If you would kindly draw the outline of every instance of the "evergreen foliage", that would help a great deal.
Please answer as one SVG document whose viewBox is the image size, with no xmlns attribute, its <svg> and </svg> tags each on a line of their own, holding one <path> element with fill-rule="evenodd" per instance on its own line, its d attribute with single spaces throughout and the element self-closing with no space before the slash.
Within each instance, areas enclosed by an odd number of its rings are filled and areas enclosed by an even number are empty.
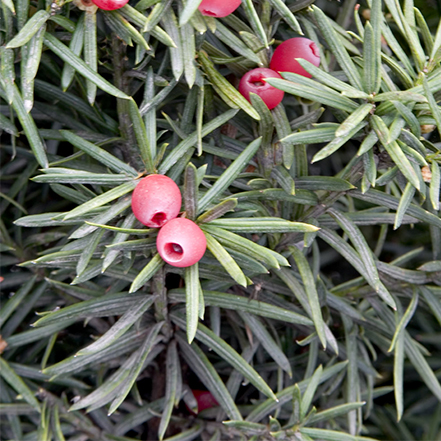
<svg viewBox="0 0 441 441">
<path fill-rule="evenodd" d="M 230 16 L 220 19 L 202 16 L 197 9 L 201 0 L 134 0 L 117 11 L 102 11 L 81 0 L 2 0 L 0 12 L 1 253 L 0 428 L 2 440 L 36 441 L 223 440 L 441 440 L 441 219 L 440 215 L 441 39 L 440 13 L 430 1 L 420 5 L 411 0 L 369 0 L 360 6 L 353 1 L 247 0 Z M 155 249 L 157 230 L 144 228 L 131 213 L 131 194 L 140 178 L 151 173 L 166 174 L 181 187 L 184 215 L 199 224 L 207 239 L 207 252 L 199 263 L 184 269 L 166 266 Z M 321 50 L 321 67 L 299 60 L 312 79 L 289 72 L 267 82 L 285 92 L 283 103 L 270 111 L 256 94 L 248 103 L 236 89 L 240 77 L 253 67 L 267 66 L 275 45 L 299 34 L 314 40 Z M 196 414 L 192 390 L 209 390 L 220 405 Z"/>
</svg>

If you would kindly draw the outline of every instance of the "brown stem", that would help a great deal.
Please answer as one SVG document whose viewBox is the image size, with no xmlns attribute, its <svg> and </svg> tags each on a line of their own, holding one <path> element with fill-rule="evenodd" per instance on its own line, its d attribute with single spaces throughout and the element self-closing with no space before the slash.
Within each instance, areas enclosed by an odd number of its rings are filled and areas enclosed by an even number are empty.
<svg viewBox="0 0 441 441">
<path fill-rule="evenodd" d="M 138 170 L 143 170 L 144 168 L 139 152 L 137 148 L 137 143 L 129 113 L 129 100 L 117 98 L 117 110 L 119 122 L 119 128 L 124 142 L 121 142 L 119 146 L 121 148 L 125 161 Z M 113 35 L 112 40 L 114 75 L 114 83 L 116 87 L 128 95 L 130 95 L 130 78 L 124 74 L 127 68 L 126 44 L 115 35 Z"/>
</svg>

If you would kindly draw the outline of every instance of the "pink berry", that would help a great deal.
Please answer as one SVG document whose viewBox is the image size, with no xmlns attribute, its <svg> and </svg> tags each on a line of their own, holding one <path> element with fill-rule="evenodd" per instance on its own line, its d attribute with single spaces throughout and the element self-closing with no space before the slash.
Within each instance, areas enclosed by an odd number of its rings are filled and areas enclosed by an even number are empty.
<svg viewBox="0 0 441 441">
<path fill-rule="evenodd" d="M 276 72 L 267 68 L 256 68 L 246 73 L 242 78 L 239 85 L 239 91 L 249 102 L 250 100 L 249 93 L 256 93 L 264 102 L 270 110 L 277 106 L 282 101 L 284 94 L 284 92 L 276 88 L 265 82 L 265 78 L 283 78 Z"/>
<path fill-rule="evenodd" d="M 132 210 L 136 218 L 143 224 L 149 227 L 156 228 L 160 228 L 169 220 L 176 218 L 180 210 L 182 201 L 181 194 L 179 188 L 173 180 L 166 176 L 158 174 L 152 174 L 140 180 L 132 195 Z"/>
<path fill-rule="evenodd" d="M 202 15 L 210 16 L 215 17 L 225 17 L 229 15 L 237 9 L 241 5 L 241 0 L 202 0 L 198 8 Z"/>
<path fill-rule="evenodd" d="M 311 74 L 304 70 L 296 60 L 296 58 L 301 58 L 308 61 L 317 67 L 320 65 L 320 58 L 319 51 L 315 43 L 311 40 L 302 37 L 298 37 L 287 40 L 278 46 L 274 52 L 270 64 L 270 68 L 278 72 L 292 72 L 306 77 L 311 78 Z"/>
<path fill-rule="evenodd" d="M 176 267 L 188 267 L 198 262 L 204 254 L 206 249 L 206 239 L 204 234 L 197 224 L 190 220 L 185 218 L 176 218 L 169 221 L 161 228 L 157 237 L 157 249 L 162 259 L 167 263 Z"/>
<path fill-rule="evenodd" d="M 92 0 L 92 1 L 98 8 L 109 11 L 112 10 L 120 9 L 121 8 L 127 4 L 129 0 Z"/>
</svg>

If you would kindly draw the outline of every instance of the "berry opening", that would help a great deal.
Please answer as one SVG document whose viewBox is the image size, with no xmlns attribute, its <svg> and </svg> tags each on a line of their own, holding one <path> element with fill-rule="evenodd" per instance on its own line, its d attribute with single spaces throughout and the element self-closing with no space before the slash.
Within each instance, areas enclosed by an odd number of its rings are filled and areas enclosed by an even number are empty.
<svg viewBox="0 0 441 441">
<path fill-rule="evenodd" d="M 265 83 L 261 81 L 257 80 L 253 81 L 252 80 L 252 84 L 256 87 L 261 87 L 265 85 Z"/>
<path fill-rule="evenodd" d="M 166 214 L 162 212 L 157 212 L 159 213 L 155 213 L 155 215 L 151 218 L 151 222 L 157 224 L 158 226 L 162 226 L 165 222 L 167 220 L 166 218 Z"/>
<path fill-rule="evenodd" d="M 211 11 L 207 9 L 203 9 L 202 11 L 201 9 L 201 12 L 203 15 L 217 17 L 217 14 L 216 13 Z"/>
<path fill-rule="evenodd" d="M 320 57 L 320 54 L 318 48 L 314 42 L 311 42 L 309 46 L 312 52 L 316 57 Z"/>
<path fill-rule="evenodd" d="M 183 249 L 179 244 L 175 243 L 166 243 L 164 247 L 164 252 L 168 260 L 176 262 L 180 261 L 183 257 L 183 253 L 184 255 Z"/>
</svg>

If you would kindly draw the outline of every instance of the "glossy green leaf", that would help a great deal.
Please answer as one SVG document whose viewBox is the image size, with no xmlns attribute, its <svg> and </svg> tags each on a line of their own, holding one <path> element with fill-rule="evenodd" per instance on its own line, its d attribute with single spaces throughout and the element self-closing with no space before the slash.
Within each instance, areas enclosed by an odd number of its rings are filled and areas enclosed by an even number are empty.
<svg viewBox="0 0 441 441">
<path fill-rule="evenodd" d="M 171 415 L 175 404 L 177 384 L 178 382 L 178 371 L 180 368 L 176 344 L 176 341 L 171 341 L 168 346 L 166 360 L 166 379 L 165 402 L 165 406 L 162 414 L 158 431 L 158 436 L 161 441 L 169 424 Z"/>
<path fill-rule="evenodd" d="M 77 22 L 69 45 L 69 49 L 78 57 L 81 53 L 83 48 L 84 40 L 84 21 L 85 15 L 82 15 Z M 69 63 L 65 62 L 62 72 L 61 79 L 61 86 L 64 91 L 68 89 L 73 79 L 75 73 L 75 69 Z"/>
<path fill-rule="evenodd" d="M 121 404 L 129 393 L 136 381 L 146 362 L 148 356 L 157 341 L 157 337 L 165 322 L 159 322 L 150 328 L 149 332 L 143 344 L 138 352 L 138 358 L 134 364 L 125 384 L 119 392 L 119 394 L 110 405 L 108 415 L 112 414 Z"/>
<path fill-rule="evenodd" d="M 73 411 L 88 407 L 88 412 L 98 408 L 99 408 L 111 401 L 118 395 L 119 391 L 124 385 L 137 359 L 137 353 L 133 352 L 124 362 L 110 377 L 91 393 L 73 404 L 68 411 Z"/>
<path fill-rule="evenodd" d="M 146 173 L 151 174 L 155 172 L 153 161 L 151 154 L 151 147 L 150 147 L 146 129 L 144 122 L 137 106 L 134 100 L 129 100 L 129 112 L 131 119 L 141 157 L 146 168 Z"/>
<path fill-rule="evenodd" d="M 427 102 L 427 98 L 419 92 L 417 92 L 413 89 L 403 91 L 391 91 L 380 93 L 372 98 L 374 102 L 380 102 L 397 100 L 403 102 L 416 102 L 425 103 Z"/>
<path fill-rule="evenodd" d="M 177 332 L 176 337 L 180 347 L 182 355 L 190 367 L 200 380 L 207 388 L 211 392 L 222 408 L 227 414 L 230 419 L 238 420 L 242 420 L 242 417 L 232 398 L 219 375 L 202 350 L 194 343 L 189 345 L 183 335 Z"/>
<path fill-rule="evenodd" d="M 438 132 L 441 133 L 441 111 L 433 94 L 429 87 L 428 83 L 427 78 L 424 74 L 421 74 L 421 75 L 423 82 L 424 91 L 428 101 L 430 110 L 432 115 L 436 122 L 436 124 L 438 128 Z"/>
<path fill-rule="evenodd" d="M 274 9 L 291 28 L 295 32 L 303 36 L 303 33 L 299 23 L 295 16 L 288 7 L 282 0 L 269 0 L 269 2 Z"/>
<path fill-rule="evenodd" d="M 186 303 L 186 325 L 187 339 L 190 344 L 193 340 L 196 334 L 199 318 L 199 301 L 201 286 L 200 288 L 198 263 L 195 264 L 185 269 L 185 281 Z"/>
<path fill-rule="evenodd" d="M 93 210 L 90 214 L 94 213 L 94 217 L 86 217 L 86 219 L 80 217 L 82 225 L 77 229 L 70 235 L 70 239 L 76 239 L 84 237 L 96 230 L 98 227 L 92 225 L 93 224 L 97 224 L 101 228 L 101 224 L 108 222 L 123 212 L 131 206 L 131 197 L 124 197 L 120 201 L 112 203 L 110 207 L 104 210 L 100 209 Z M 69 222 L 79 223 L 74 221 L 70 220 L 63 220 L 64 223 Z M 85 221 L 90 221 L 91 225 L 87 225 L 82 223 Z M 59 214 L 59 219 L 63 218 L 64 214 Z M 98 210 L 99 214 L 95 215 Z"/>
<path fill-rule="evenodd" d="M 368 437 L 351 435 L 343 432 L 317 428 L 304 427 L 299 430 L 302 435 L 306 435 L 314 439 L 326 441 L 374 441 L 374 439 Z"/>
<path fill-rule="evenodd" d="M 44 10 L 39 10 L 27 21 L 25 25 L 20 31 L 12 40 L 7 43 L 6 47 L 7 49 L 20 47 L 28 43 L 31 39 L 39 30 L 46 22 L 50 16 L 48 12 Z"/>
<path fill-rule="evenodd" d="M 98 65 L 97 46 L 97 32 L 96 13 L 89 13 L 85 12 L 84 29 L 84 48 L 83 50 L 84 60 L 89 68 L 90 67 L 93 71 L 97 72 Z M 88 102 L 93 105 L 95 101 L 97 85 L 86 77 L 86 86 Z"/>
<path fill-rule="evenodd" d="M 441 177 L 440 168 L 436 161 L 432 161 L 431 171 L 430 194 L 430 200 L 434 209 L 435 210 L 439 210 L 440 202 L 439 204 L 440 197 Z"/>
<path fill-rule="evenodd" d="M 321 378 L 323 371 L 322 365 L 319 365 L 317 369 L 315 370 L 313 375 L 310 377 L 305 391 L 302 398 L 300 407 L 301 411 L 300 415 L 301 421 L 305 417 L 313 400 L 315 394 Z"/>
<path fill-rule="evenodd" d="M 100 207 L 124 195 L 133 190 L 136 186 L 136 181 L 130 181 L 119 186 L 100 195 L 81 205 L 67 213 L 64 217 L 64 219 L 68 219 L 80 216 L 91 211 L 92 209 Z"/>
<path fill-rule="evenodd" d="M 214 256 L 231 277 L 239 284 L 245 287 L 247 286 L 247 282 L 246 278 L 238 264 L 236 262 L 220 243 L 212 236 L 208 233 L 205 234 L 207 241 L 207 247 Z"/>
<path fill-rule="evenodd" d="M 3 378 L 16 392 L 20 394 L 25 401 L 35 410 L 40 413 L 40 405 L 34 395 L 34 394 L 25 383 L 20 376 L 16 374 L 7 361 L 0 357 L 0 374 Z"/>
<path fill-rule="evenodd" d="M 212 62 L 204 51 L 200 51 L 198 54 L 198 58 L 201 63 L 206 74 L 212 85 L 221 98 L 231 107 L 236 109 L 240 108 L 241 109 L 254 119 L 259 120 L 260 116 L 247 100 L 216 70 Z"/>
<path fill-rule="evenodd" d="M 402 222 L 404 216 L 407 211 L 409 206 L 413 199 L 415 192 L 415 188 L 409 183 L 407 183 L 399 203 L 397 211 L 394 225 L 394 229 L 399 228 Z"/>
<path fill-rule="evenodd" d="M 247 417 L 245 421 L 253 421 L 255 422 L 260 421 L 279 407 L 292 400 L 293 393 L 295 388 L 298 387 L 302 393 L 304 392 L 309 382 L 309 378 L 308 380 L 303 380 L 296 384 L 285 388 L 276 394 L 278 401 L 276 402 L 270 399 L 268 399 L 256 406 Z M 347 366 L 347 361 L 343 361 L 331 366 L 324 368 L 320 380 L 320 384 L 321 384 L 333 377 L 343 370 Z"/>
<path fill-rule="evenodd" d="M 152 305 L 156 298 L 153 296 L 146 297 L 140 302 L 133 307 L 127 310 L 115 324 L 104 334 L 100 338 L 90 345 L 80 350 L 76 355 L 86 355 L 98 352 L 112 344 L 124 334 L 145 312 Z"/>
<path fill-rule="evenodd" d="M 40 183 L 61 184 L 94 184 L 112 186 L 124 183 L 124 182 L 133 181 L 132 178 L 124 174 L 101 174 L 85 172 L 75 172 L 73 173 L 52 173 L 44 175 L 39 175 L 33 178 L 32 181 Z"/>
<path fill-rule="evenodd" d="M 137 177 L 139 173 L 129 165 L 125 163 L 103 149 L 73 133 L 73 132 L 62 130 L 61 132 L 64 138 L 72 144 L 106 166 L 115 171 L 118 172 L 122 171 L 130 176 Z"/>
<path fill-rule="evenodd" d="M 26 297 L 32 289 L 36 281 L 37 276 L 34 276 L 27 281 L 27 282 L 23 284 L 17 292 L 10 298 L 2 303 L 2 307 L 0 313 L 0 326 L 2 326 L 11 315 L 18 307 L 20 304 Z"/>
<path fill-rule="evenodd" d="M 214 291 L 208 291 L 204 289 L 204 299 L 207 306 L 214 306 L 223 308 L 243 311 L 252 314 L 270 318 L 290 323 L 312 326 L 313 322 L 307 317 L 287 309 L 264 302 L 235 295 Z M 169 299 L 175 301 L 184 302 L 185 298 L 182 288 L 169 291 Z"/>
<path fill-rule="evenodd" d="M 87 267 L 102 237 L 105 230 L 101 229 L 96 231 L 90 235 L 89 242 L 85 247 L 82 252 L 76 266 L 77 275 L 81 275 Z"/>
<path fill-rule="evenodd" d="M 115 294 L 110 294 L 100 297 L 71 305 L 45 315 L 36 321 L 33 326 L 37 327 L 51 325 L 49 324 L 64 322 L 68 320 L 80 320 L 89 317 L 105 317 L 115 315 L 119 315 L 126 312 L 130 308 L 138 304 L 141 300 L 145 300 L 146 295 L 129 295 L 126 293 L 117 293 Z"/>
<path fill-rule="evenodd" d="M 321 103 L 337 109 L 346 111 L 355 110 L 357 106 L 355 102 L 346 97 L 341 95 L 329 88 L 311 80 L 307 81 L 302 80 L 301 76 L 293 73 L 289 74 L 285 72 L 283 76 L 288 79 L 269 78 L 265 79 L 267 83 L 287 93 Z"/>
<path fill-rule="evenodd" d="M 265 29 L 253 4 L 252 0 L 244 0 L 242 6 L 244 11 L 253 30 L 255 35 L 259 38 L 261 42 L 264 47 L 268 48 L 268 42 Z"/>
<path fill-rule="evenodd" d="M 213 31 L 218 38 L 229 47 L 244 57 L 259 65 L 261 62 L 258 56 L 254 52 L 253 50 L 249 49 L 235 33 L 231 31 L 219 21 L 216 21 L 216 29 Z"/>
<path fill-rule="evenodd" d="M 69 372 L 81 372 L 85 366 L 95 366 L 101 363 L 108 363 L 114 359 L 138 349 L 146 337 L 146 333 L 133 330 L 134 331 L 129 331 L 112 345 L 101 351 L 87 356 L 71 356 L 51 366 L 47 367 L 44 371 L 44 374 L 54 376 L 65 375 Z"/>
<path fill-rule="evenodd" d="M 362 105 L 349 116 L 340 126 L 336 131 L 335 134 L 336 137 L 343 137 L 350 133 L 355 127 L 361 123 L 364 119 L 373 109 L 374 105 L 370 103 L 367 103 Z"/>
<path fill-rule="evenodd" d="M 357 190 L 355 190 L 350 194 L 355 198 L 383 206 L 393 209 L 397 209 L 399 204 L 399 198 L 387 194 L 374 189 L 370 189 L 369 191 L 363 194 Z M 423 222 L 427 222 L 432 225 L 438 228 L 441 228 L 441 219 L 433 214 L 416 205 L 411 204 L 408 209 L 407 214 L 416 218 Z"/>
<path fill-rule="evenodd" d="M 417 291 L 415 291 L 410 303 L 406 311 L 401 318 L 397 326 L 390 346 L 387 352 L 392 352 L 394 349 L 400 336 L 411 319 L 417 307 L 418 303 L 418 299 L 419 299 Z"/>
<path fill-rule="evenodd" d="M 327 211 L 333 217 L 334 217 L 339 225 L 350 239 L 358 253 L 368 273 L 374 288 L 378 291 L 380 283 L 380 280 L 373 254 L 361 230 L 354 224 L 342 213 L 332 208 Z"/>
<path fill-rule="evenodd" d="M 197 340 L 207 345 L 223 359 L 233 366 L 236 369 L 259 390 L 267 396 L 271 398 L 275 399 L 275 395 L 259 374 L 229 345 L 222 339 L 205 326 L 199 323 L 195 336 Z M 180 326 L 185 327 L 184 317 L 176 312 L 171 314 L 172 320 Z"/>
<path fill-rule="evenodd" d="M 388 143 L 389 135 L 389 131 L 383 120 L 374 114 L 371 118 L 372 124 L 375 131 L 382 144 L 393 160 L 400 170 L 418 191 L 420 188 L 420 181 L 408 159 L 400 148 L 397 142 Z"/>
<path fill-rule="evenodd" d="M 335 406 L 329 409 L 318 412 L 309 419 L 309 423 L 315 423 L 323 421 L 327 421 L 333 419 L 350 411 L 358 409 L 362 407 L 367 403 L 364 402 L 354 402 Z"/>
<path fill-rule="evenodd" d="M 247 146 L 247 147 L 228 168 L 217 180 L 213 186 L 209 190 L 199 201 L 198 208 L 200 213 L 214 200 L 221 197 L 222 194 L 236 178 L 244 167 L 248 164 L 251 158 L 255 155 L 261 144 L 261 138 L 258 138 Z"/>
<path fill-rule="evenodd" d="M 161 22 L 164 28 L 167 33 L 175 43 L 176 47 L 169 47 L 171 62 L 172 71 L 175 79 L 179 80 L 184 70 L 183 55 L 181 38 L 178 26 L 177 19 L 174 13 L 172 8 L 167 8 L 162 18 Z"/>
<path fill-rule="evenodd" d="M 353 127 L 348 131 L 345 129 L 346 134 L 344 136 L 340 136 L 335 138 L 324 147 L 317 153 L 313 156 L 311 163 L 313 163 L 324 159 L 336 151 L 347 142 L 362 129 L 367 125 L 367 122 L 363 121 Z M 344 121 L 347 122 L 347 120 Z"/>
<path fill-rule="evenodd" d="M 246 233 L 247 232 L 269 232 L 273 233 L 282 232 L 313 232 L 319 229 L 313 225 L 297 222 L 291 222 L 283 219 L 260 217 L 254 218 L 226 218 L 214 220 L 207 224 L 208 225 L 222 228 L 230 231 Z"/>
<path fill-rule="evenodd" d="M 282 350 L 268 331 L 259 319 L 250 314 L 243 312 L 239 312 L 239 314 L 247 325 L 250 330 L 277 364 L 282 369 L 292 378 L 292 371 L 290 363 L 288 359 Z"/>
<path fill-rule="evenodd" d="M 311 315 L 319 338 L 324 348 L 326 348 L 326 341 L 324 325 L 320 304 L 317 291 L 313 274 L 305 257 L 300 250 L 295 247 L 289 247 L 300 273 L 311 310 Z"/>
<path fill-rule="evenodd" d="M 218 116 L 203 126 L 200 134 L 196 131 L 192 133 L 180 142 L 161 163 L 158 168 L 158 173 L 164 174 L 181 158 L 185 155 L 188 150 L 196 144 L 199 135 L 203 137 L 206 136 L 230 120 L 237 112 L 237 110 L 230 109 L 230 110 Z"/>
<path fill-rule="evenodd" d="M 187 0 L 185 3 L 183 10 L 181 12 L 179 20 L 179 26 L 181 27 L 185 25 L 190 19 L 197 10 L 201 2 L 201 0 Z"/>
<path fill-rule="evenodd" d="M 237 250 L 239 252 L 245 252 L 255 259 L 262 262 L 268 266 L 273 268 L 277 268 L 281 265 L 289 266 L 289 264 L 285 258 L 279 254 L 265 247 L 259 245 L 247 239 L 223 229 L 205 224 L 201 224 L 201 229 L 209 233 L 225 246 L 233 250 Z"/>
<path fill-rule="evenodd" d="M 196 80 L 197 73 L 195 61 L 196 54 L 195 43 L 195 37 L 193 27 L 188 23 L 184 23 L 186 24 L 180 25 L 180 35 L 182 47 L 182 59 L 184 66 L 184 72 L 185 78 L 189 88 L 192 88 Z"/>
<path fill-rule="evenodd" d="M 345 258 L 366 280 L 385 302 L 394 309 L 396 308 L 393 298 L 384 285 L 373 280 L 371 280 L 370 274 L 367 272 L 363 263 L 359 256 L 352 247 L 345 242 L 340 236 L 328 229 L 322 228 L 318 233 L 319 236 L 329 244 Z"/>
<path fill-rule="evenodd" d="M 342 69 L 343 69 L 353 87 L 359 90 L 362 90 L 362 84 L 360 76 L 352 60 L 344 47 L 338 38 L 337 34 L 331 25 L 330 20 L 318 7 L 312 6 L 313 14 L 317 21 L 317 24 L 321 32 Z"/>
<path fill-rule="evenodd" d="M 48 167 L 48 161 L 45 147 L 39 134 L 35 123 L 32 117 L 28 113 L 16 85 L 13 85 L 13 98 L 12 105 L 18 117 L 21 124 L 37 161 L 41 167 L 46 168 Z"/>
<path fill-rule="evenodd" d="M 95 72 L 80 58 L 72 51 L 55 37 L 52 34 L 45 33 L 44 44 L 64 61 L 70 65 L 79 73 L 84 76 L 89 80 L 95 83 L 102 90 L 116 97 L 124 99 L 129 99 L 131 98 L 122 92 L 102 77 Z"/>
<path fill-rule="evenodd" d="M 128 4 L 118 10 L 124 18 L 140 27 L 142 29 L 146 25 L 147 21 L 147 17 Z M 169 47 L 177 47 L 171 36 L 166 33 L 161 27 L 155 26 L 150 32 L 152 36 L 153 36 L 165 45 Z"/>
<path fill-rule="evenodd" d="M 112 17 L 112 21 L 116 24 L 119 29 L 123 31 L 123 35 L 126 35 L 131 43 L 131 39 L 138 44 L 142 49 L 146 50 L 150 50 L 149 46 L 142 34 L 142 33 L 138 31 L 135 27 L 131 25 L 125 17 L 118 11 L 109 11 L 105 13 L 107 18 Z"/>
<path fill-rule="evenodd" d="M 162 259 L 159 254 L 155 254 L 144 268 L 140 272 L 132 283 L 130 287 L 130 293 L 136 292 L 138 290 L 143 286 L 144 286 L 146 282 L 150 280 L 151 278 L 165 263 Z"/>
<path fill-rule="evenodd" d="M 421 136 L 421 132 L 420 125 L 416 117 L 410 109 L 399 101 L 393 101 L 393 104 L 401 116 L 404 118 L 412 133 L 418 138 Z"/>
</svg>

